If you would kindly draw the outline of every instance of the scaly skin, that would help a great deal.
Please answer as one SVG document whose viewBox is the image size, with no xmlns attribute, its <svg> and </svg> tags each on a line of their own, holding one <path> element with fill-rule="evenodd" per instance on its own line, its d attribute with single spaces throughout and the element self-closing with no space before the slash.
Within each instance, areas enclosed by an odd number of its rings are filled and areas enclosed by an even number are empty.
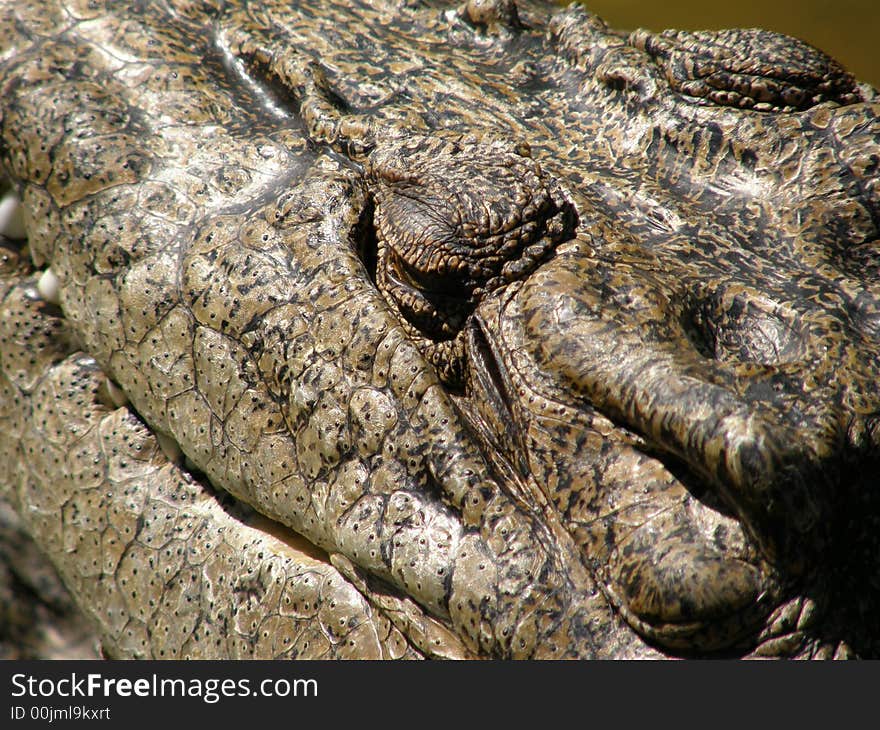
<svg viewBox="0 0 880 730">
<path fill-rule="evenodd" d="M 874 654 L 878 638 L 862 621 L 878 607 L 876 559 L 841 570 L 876 543 L 877 498 L 869 487 L 877 459 L 878 293 L 876 278 L 878 124 L 873 94 L 807 48 L 804 93 L 762 85 L 784 46 L 748 36 L 763 59 L 746 85 L 741 60 L 719 61 L 730 38 L 696 39 L 725 71 L 708 82 L 682 83 L 690 37 L 656 41 L 610 33 L 594 15 L 504 3 L 472 3 L 460 10 L 408 9 L 404 3 L 154 3 L 142 11 L 79 3 L 2 4 L 2 163 L 25 203 L 29 254 L 60 276 L 62 314 L 26 295 L 34 281 L 26 262 L 11 268 L 3 301 L 1 446 L 12 468 L 2 487 L 96 625 L 110 654 L 121 656 L 378 656 L 619 657 L 715 651 L 788 655 Z M 385 252 L 406 238 L 406 217 L 388 221 L 382 164 L 416 137 L 461 138 L 525 148 L 578 220 L 515 275 L 474 295 L 460 325 L 462 390 L 443 385 L 429 344 L 413 335 L 412 313 L 371 276 L 377 235 Z M 439 154 L 448 189 L 464 190 L 484 172 L 477 154 L 455 164 Z M 102 371 L 122 387 L 139 417 L 101 402 Z M 705 87 L 729 82 L 769 105 L 756 111 Z M 180 444 L 190 471 L 166 461 L 151 430 Z M 277 524 L 273 529 L 239 504 L 225 509 L 206 481 Z"/>
</svg>

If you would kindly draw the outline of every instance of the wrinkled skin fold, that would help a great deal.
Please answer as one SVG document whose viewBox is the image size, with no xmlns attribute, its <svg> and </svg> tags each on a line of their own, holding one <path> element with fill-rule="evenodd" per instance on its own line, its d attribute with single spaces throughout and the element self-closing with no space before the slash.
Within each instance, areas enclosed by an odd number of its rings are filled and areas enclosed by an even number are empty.
<svg viewBox="0 0 880 730">
<path fill-rule="evenodd" d="M 599 658 L 675 655 L 876 656 L 880 517 L 880 294 L 878 258 L 880 127 L 876 94 L 818 51 L 773 33 L 616 33 L 587 11 L 521 3 L 241 3 L 156 2 L 134 9 L 91 3 L 0 3 L 0 165 L 22 200 L 28 241 L 5 241 L 0 330 L 0 449 L 10 468 L 0 487 L 96 627 L 108 655 L 124 657 Z M 40 299 L 35 282 L 47 265 L 60 279 L 60 307 Z M 492 164 L 512 171 L 510 199 L 484 181 L 498 179 Z M 125 391 L 127 406 L 107 398 L 109 380 Z"/>
</svg>

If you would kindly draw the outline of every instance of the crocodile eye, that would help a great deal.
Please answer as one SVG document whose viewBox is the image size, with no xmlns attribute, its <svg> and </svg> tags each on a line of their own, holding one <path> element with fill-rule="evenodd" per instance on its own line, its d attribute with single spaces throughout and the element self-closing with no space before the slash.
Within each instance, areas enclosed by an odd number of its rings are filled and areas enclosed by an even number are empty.
<svg viewBox="0 0 880 730">
<path fill-rule="evenodd" d="M 470 138 L 413 137 L 402 143 L 375 150 L 367 161 L 366 172 L 373 191 L 375 232 L 377 241 L 376 284 L 413 335 L 429 344 L 457 339 L 468 317 L 486 294 L 514 280 L 527 276 L 553 249 L 557 243 L 573 236 L 575 218 L 573 206 L 533 160 L 518 150 L 496 143 L 483 143 Z"/>
</svg>

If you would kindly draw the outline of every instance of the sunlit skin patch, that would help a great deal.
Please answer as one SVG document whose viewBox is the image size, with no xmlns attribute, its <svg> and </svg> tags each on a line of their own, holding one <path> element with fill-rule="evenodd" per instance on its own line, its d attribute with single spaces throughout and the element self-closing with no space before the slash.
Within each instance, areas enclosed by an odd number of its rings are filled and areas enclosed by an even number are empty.
<svg viewBox="0 0 880 730">
<path fill-rule="evenodd" d="M 20 200 L 14 193 L 8 192 L 0 198 L 0 236 L 4 236 L 11 239 L 23 239 L 27 236 L 25 231 L 23 213 Z"/>
</svg>

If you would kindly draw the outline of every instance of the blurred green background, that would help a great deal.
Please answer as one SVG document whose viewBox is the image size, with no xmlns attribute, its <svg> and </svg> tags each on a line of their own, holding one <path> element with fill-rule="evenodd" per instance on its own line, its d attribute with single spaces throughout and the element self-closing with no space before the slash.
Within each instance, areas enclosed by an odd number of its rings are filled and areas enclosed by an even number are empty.
<svg viewBox="0 0 880 730">
<path fill-rule="evenodd" d="M 657 31 L 667 28 L 695 30 L 731 27 L 761 27 L 799 37 L 833 56 L 861 80 L 880 87 L 880 0 L 799 0 L 727 0 L 721 3 L 714 0 L 668 0 L 664 2 L 646 2 L 638 0 L 582 0 L 583 5 L 600 16 L 613 27 L 630 30 L 639 27 Z"/>
</svg>

